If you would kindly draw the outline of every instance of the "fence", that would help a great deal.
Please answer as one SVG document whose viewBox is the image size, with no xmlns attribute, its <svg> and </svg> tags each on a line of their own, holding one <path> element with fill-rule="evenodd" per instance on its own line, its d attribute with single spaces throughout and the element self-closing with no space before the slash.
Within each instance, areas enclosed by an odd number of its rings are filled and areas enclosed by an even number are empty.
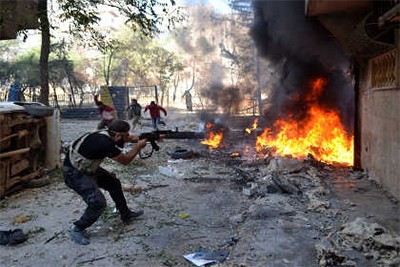
<svg viewBox="0 0 400 267">
<path fill-rule="evenodd" d="M 131 99 L 135 98 L 142 106 L 146 105 L 150 103 L 150 101 L 154 101 L 158 102 L 158 90 L 157 86 L 139 86 L 135 87 L 127 87 L 128 95 L 128 99 Z"/>
<path fill-rule="evenodd" d="M 59 95 L 57 95 L 57 98 L 53 95 L 49 97 L 49 105 L 54 107 L 67 108 L 88 107 L 94 106 L 94 97 L 92 93 L 83 93 L 85 94 L 80 94 L 75 96 L 75 98 L 70 95 L 65 94 Z"/>
</svg>

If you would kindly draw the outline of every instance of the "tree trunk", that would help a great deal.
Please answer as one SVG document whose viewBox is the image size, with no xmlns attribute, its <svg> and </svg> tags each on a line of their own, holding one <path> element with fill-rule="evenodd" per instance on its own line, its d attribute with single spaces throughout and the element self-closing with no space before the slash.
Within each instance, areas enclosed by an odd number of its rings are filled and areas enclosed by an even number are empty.
<svg viewBox="0 0 400 267">
<path fill-rule="evenodd" d="M 55 87 L 56 88 L 53 84 L 54 101 L 54 106 L 55 108 L 60 109 L 60 108 L 57 95 L 56 91 Z"/>
<path fill-rule="evenodd" d="M 50 50 L 50 27 L 47 12 L 47 0 L 39 0 L 38 7 L 39 15 L 41 30 L 42 41 L 41 45 L 40 66 L 40 70 L 41 88 L 39 97 L 38 101 L 46 105 L 50 104 L 49 103 L 49 71 L 48 62 Z"/>
<path fill-rule="evenodd" d="M 70 77 L 69 73 L 67 73 L 67 79 L 70 86 L 70 90 L 72 98 L 73 107 L 76 107 L 76 101 L 75 96 L 74 85 L 71 80 L 71 75 Z"/>
</svg>

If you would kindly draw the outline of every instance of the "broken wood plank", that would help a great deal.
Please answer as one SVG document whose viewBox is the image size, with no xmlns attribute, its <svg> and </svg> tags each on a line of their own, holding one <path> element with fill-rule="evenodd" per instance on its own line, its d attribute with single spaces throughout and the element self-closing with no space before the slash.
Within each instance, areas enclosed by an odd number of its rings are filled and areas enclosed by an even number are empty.
<svg viewBox="0 0 400 267">
<path fill-rule="evenodd" d="M 40 169 L 36 171 L 23 176 L 19 176 L 11 177 L 6 181 L 6 191 L 10 188 L 16 184 L 21 182 L 24 181 L 28 181 L 32 179 L 41 175 L 43 171 L 44 170 Z"/>
<path fill-rule="evenodd" d="M 280 178 L 280 175 L 277 173 L 273 173 L 272 177 L 272 181 L 281 189 L 283 193 L 290 194 L 298 194 L 302 192 L 295 186 L 288 181 Z"/>
<path fill-rule="evenodd" d="M 26 130 L 22 130 L 16 133 L 14 133 L 8 136 L 6 136 L 0 139 L 0 143 L 8 140 L 14 137 L 22 138 L 23 137 L 27 135 L 28 135 L 29 132 Z"/>
<path fill-rule="evenodd" d="M 11 173 L 10 175 L 11 177 L 19 173 L 29 167 L 30 162 L 26 159 L 23 159 L 17 162 L 12 164 L 11 167 Z"/>
<path fill-rule="evenodd" d="M 0 153 L 0 159 L 13 156 L 16 155 L 17 155 L 29 152 L 30 148 L 28 147 L 29 148 L 24 148 L 15 150 L 2 153 Z"/>
</svg>

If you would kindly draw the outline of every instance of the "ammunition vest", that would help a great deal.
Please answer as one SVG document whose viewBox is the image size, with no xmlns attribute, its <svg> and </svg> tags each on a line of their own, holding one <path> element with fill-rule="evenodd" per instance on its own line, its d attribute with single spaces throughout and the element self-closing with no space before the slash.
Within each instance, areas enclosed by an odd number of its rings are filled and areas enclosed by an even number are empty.
<svg viewBox="0 0 400 267">
<path fill-rule="evenodd" d="M 69 158 L 72 166 L 77 169 L 85 173 L 91 174 L 95 173 L 104 159 L 88 159 L 78 153 L 80 147 L 86 138 L 92 134 L 97 133 L 103 134 L 104 135 L 109 136 L 109 135 L 106 131 L 102 130 L 93 132 L 84 135 L 74 142 L 71 146 L 69 152 Z"/>
</svg>

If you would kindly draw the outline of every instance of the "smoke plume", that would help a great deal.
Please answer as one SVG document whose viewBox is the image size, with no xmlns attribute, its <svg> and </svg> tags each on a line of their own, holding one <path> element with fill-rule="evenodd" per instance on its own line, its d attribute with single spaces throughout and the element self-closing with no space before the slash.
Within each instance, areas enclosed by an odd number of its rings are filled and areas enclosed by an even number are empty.
<svg viewBox="0 0 400 267">
<path fill-rule="evenodd" d="M 269 60 L 273 65 L 279 77 L 275 84 L 271 100 L 272 107 L 268 112 L 268 117 L 272 122 L 278 117 L 283 117 L 287 114 L 295 115 L 301 117 L 304 112 L 305 99 L 310 88 L 309 83 L 312 78 L 323 77 L 328 80 L 324 92 L 318 100 L 320 105 L 340 111 L 342 122 L 350 132 L 353 128 L 354 104 L 354 94 L 349 59 L 340 46 L 325 28 L 314 18 L 305 16 L 305 4 L 303 0 L 279 1 L 252 1 L 255 14 L 255 20 L 251 30 L 251 34 L 256 44 L 260 56 Z"/>
<path fill-rule="evenodd" d="M 213 104 L 217 107 L 221 108 L 224 114 L 236 114 L 239 110 L 239 106 L 243 98 L 242 92 L 238 87 L 232 86 L 228 86 L 224 85 L 222 81 L 225 74 L 223 68 L 217 63 L 213 62 L 208 72 L 209 72 L 207 76 L 210 77 L 210 83 L 202 90 L 201 95 L 211 100 Z"/>
</svg>

